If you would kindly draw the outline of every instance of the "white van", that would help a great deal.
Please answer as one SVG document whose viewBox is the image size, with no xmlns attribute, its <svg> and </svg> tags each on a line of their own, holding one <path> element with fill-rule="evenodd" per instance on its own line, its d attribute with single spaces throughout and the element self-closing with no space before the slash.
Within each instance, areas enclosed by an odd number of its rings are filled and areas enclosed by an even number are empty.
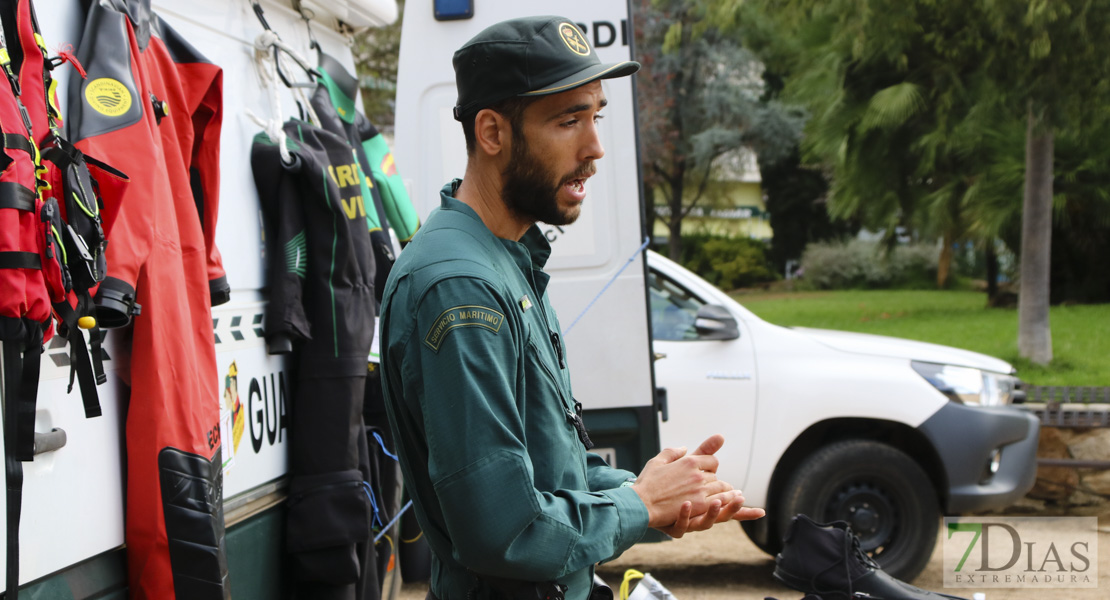
<svg viewBox="0 0 1110 600">
<path fill-rule="evenodd" d="M 218 375 L 211 383 L 213 398 L 228 413 L 238 401 L 247 418 L 239 434 L 223 434 L 223 497 L 231 591 L 235 600 L 272 600 L 288 596 L 282 557 L 287 472 L 289 371 L 284 357 L 267 354 L 261 326 L 266 302 L 266 260 L 260 207 L 249 161 L 252 139 L 261 129 L 247 113 L 280 121 L 297 115 L 297 97 L 291 89 L 279 88 L 282 115 L 273 115 L 269 96 L 255 67 L 254 41 L 264 30 L 248 0 L 151 1 L 152 9 L 207 58 L 223 68 L 223 106 L 220 164 L 220 210 L 216 239 L 232 291 L 230 303 L 215 307 L 212 316 Z M 66 394 L 70 371 L 65 338 L 54 337 L 43 356 L 35 429 L 65 443 L 24 464 L 19 576 L 25 598 L 75 599 L 128 597 L 124 542 L 125 460 L 123 428 L 127 404 L 128 332 L 108 329 L 104 359 L 107 382 L 97 388 L 104 416 L 86 420 L 79 393 Z M 312 40 L 353 74 L 355 66 L 349 43 L 351 29 L 389 24 L 399 16 L 395 0 L 303 0 L 299 13 L 291 0 L 260 0 L 267 22 L 287 45 L 316 65 Z M 34 0 L 41 30 L 49 52 L 79 44 L 83 27 L 83 0 Z M 64 117 L 69 65 L 55 71 Z M 147 167 L 141 164 L 113 165 L 126 173 Z M 0 564 L 5 561 L 4 547 L 0 544 Z"/>
</svg>

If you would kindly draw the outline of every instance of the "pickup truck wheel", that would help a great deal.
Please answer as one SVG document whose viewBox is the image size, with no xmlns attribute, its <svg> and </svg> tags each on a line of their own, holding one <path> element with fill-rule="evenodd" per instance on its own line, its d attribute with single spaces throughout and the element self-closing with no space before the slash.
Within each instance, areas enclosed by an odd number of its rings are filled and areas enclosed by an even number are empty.
<svg viewBox="0 0 1110 600">
<path fill-rule="evenodd" d="M 777 532 L 773 531 L 775 529 L 769 519 L 774 518 L 770 516 L 765 517 L 752 521 L 742 521 L 740 524 L 744 532 L 753 544 L 762 551 L 771 556 L 775 556 L 782 548 L 782 543 L 781 538 Z"/>
<path fill-rule="evenodd" d="M 860 540 L 861 547 L 877 561 L 888 574 L 905 581 L 912 581 L 925 567 L 934 549 L 938 532 L 939 508 L 935 491 L 928 477 L 916 462 L 904 453 L 885 444 L 864 440 L 849 440 L 835 443 L 819 450 L 801 463 L 785 486 L 780 510 L 776 517 L 779 531 L 786 532 L 793 516 L 801 512 L 819 522 L 846 521 Z"/>
</svg>

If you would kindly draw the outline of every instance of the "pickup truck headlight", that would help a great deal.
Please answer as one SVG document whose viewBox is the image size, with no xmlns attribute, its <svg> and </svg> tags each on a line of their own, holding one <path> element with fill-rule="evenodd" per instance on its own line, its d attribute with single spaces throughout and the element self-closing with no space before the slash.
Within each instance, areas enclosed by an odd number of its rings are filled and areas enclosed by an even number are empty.
<svg viewBox="0 0 1110 600">
<path fill-rule="evenodd" d="M 987 406 L 1008 405 L 1013 401 L 1019 380 L 1011 375 L 996 373 L 973 368 L 915 361 L 911 361 L 912 368 L 949 399 L 963 404 Z"/>
</svg>

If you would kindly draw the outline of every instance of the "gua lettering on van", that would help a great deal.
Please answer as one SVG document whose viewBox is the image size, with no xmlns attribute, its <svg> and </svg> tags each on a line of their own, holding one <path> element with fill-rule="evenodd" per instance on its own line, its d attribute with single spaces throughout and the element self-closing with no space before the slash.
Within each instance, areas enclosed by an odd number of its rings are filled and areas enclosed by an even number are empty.
<svg viewBox="0 0 1110 600">
<path fill-rule="evenodd" d="M 252 378 L 250 382 L 247 407 L 252 448 L 256 455 L 262 450 L 264 442 L 270 446 L 282 443 L 284 434 L 287 430 L 286 387 L 283 373 L 272 373 L 260 379 Z"/>
</svg>

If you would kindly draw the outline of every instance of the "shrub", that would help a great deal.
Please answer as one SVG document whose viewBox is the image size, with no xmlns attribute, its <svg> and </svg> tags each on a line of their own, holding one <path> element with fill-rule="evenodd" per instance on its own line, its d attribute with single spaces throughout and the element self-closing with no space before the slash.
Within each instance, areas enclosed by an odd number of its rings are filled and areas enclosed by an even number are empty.
<svg viewBox="0 0 1110 600">
<path fill-rule="evenodd" d="M 721 289 L 726 291 L 772 281 L 779 278 L 767 258 L 765 244 L 757 240 L 744 237 L 725 237 L 700 234 L 683 237 L 683 250 L 680 263 L 706 280 Z"/>
<path fill-rule="evenodd" d="M 888 254 L 876 243 L 856 239 L 846 242 L 814 243 L 807 246 L 801 259 L 803 278 L 816 289 L 861 289 L 894 288 L 927 289 L 935 287 L 938 257 L 938 249 L 932 244 L 898 245 Z"/>
</svg>

